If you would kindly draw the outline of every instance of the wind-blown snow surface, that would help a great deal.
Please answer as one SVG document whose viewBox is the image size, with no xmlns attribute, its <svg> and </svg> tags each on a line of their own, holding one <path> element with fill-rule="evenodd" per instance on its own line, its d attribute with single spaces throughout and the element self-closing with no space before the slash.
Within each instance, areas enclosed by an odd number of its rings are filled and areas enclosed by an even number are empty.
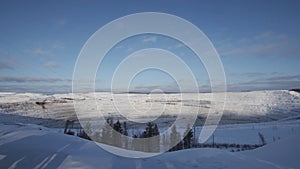
<svg viewBox="0 0 300 169">
<path fill-rule="evenodd" d="M 300 162 L 297 157 L 300 155 L 300 149 L 297 145 L 300 141 L 300 135 L 295 135 L 287 139 L 283 139 L 279 141 L 249 152 L 233 153 L 216 149 L 195 149 L 185 150 L 167 153 L 154 157 L 143 159 L 133 159 L 120 157 L 109 153 L 100 148 L 95 143 L 72 136 L 65 135 L 44 127 L 33 125 L 13 124 L 8 125 L 0 124 L 0 168 L 18 168 L 22 169 L 43 168 L 81 168 L 122 169 L 126 168 L 147 169 L 175 169 L 196 168 L 213 169 L 217 168 L 228 169 L 253 169 L 260 168 L 269 169 L 280 168 L 284 169 L 291 168 L 299 168 Z"/>
</svg>

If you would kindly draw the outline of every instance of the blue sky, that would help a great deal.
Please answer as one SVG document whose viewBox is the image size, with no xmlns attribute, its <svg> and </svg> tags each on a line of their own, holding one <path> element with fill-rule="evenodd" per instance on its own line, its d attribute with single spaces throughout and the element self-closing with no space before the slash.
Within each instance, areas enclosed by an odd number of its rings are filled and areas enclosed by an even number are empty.
<svg viewBox="0 0 300 169">
<path fill-rule="evenodd" d="M 78 55 L 81 49 L 90 36 L 101 27 L 113 20 L 126 15 L 141 12 L 162 12 L 176 15 L 191 22 L 204 32 L 212 42 L 219 54 L 223 63 L 227 79 L 228 87 L 230 91 L 271 89 L 287 89 L 300 87 L 300 23 L 299 19 L 300 13 L 300 5 L 299 1 L 217 1 L 173 1 L 129 1 L 125 3 L 121 1 L 98 2 L 94 1 L 0 1 L 0 18 L 1 22 L 0 31 L 0 91 L 35 92 L 51 93 L 56 92 L 70 92 L 74 66 Z M 189 66 L 197 78 L 201 91 L 209 91 L 209 82 L 204 68 L 188 49 L 176 41 L 169 38 L 155 35 L 142 35 L 125 40 L 109 52 L 98 72 L 96 82 L 96 90 L 108 90 L 111 82 L 111 75 L 115 67 L 126 55 L 143 48 L 155 47 L 169 50 L 180 56 Z M 153 70 L 149 70 L 142 73 L 132 81 L 131 90 L 151 90 L 156 87 L 169 91 L 174 91 L 178 89 L 171 77 L 164 73 Z M 120 85 L 120 89 L 125 86 Z"/>
</svg>

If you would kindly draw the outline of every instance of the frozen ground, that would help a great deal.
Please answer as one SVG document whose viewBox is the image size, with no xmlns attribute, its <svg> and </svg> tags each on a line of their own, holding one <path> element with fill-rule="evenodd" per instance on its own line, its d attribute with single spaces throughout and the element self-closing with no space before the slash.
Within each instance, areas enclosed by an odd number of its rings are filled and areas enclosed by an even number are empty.
<svg viewBox="0 0 300 169">
<path fill-rule="evenodd" d="M 72 136 L 70 136 L 59 133 L 55 130 L 36 125 L 12 124 L 0 124 L 0 168 L 18 168 L 22 169 L 45 168 L 89 168 L 118 169 L 128 168 L 145 169 L 177 169 L 187 169 L 196 168 L 213 169 L 217 168 L 228 169 L 256 169 L 260 168 L 269 169 L 284 169 L 299 168 L 300 164 L 299 158 L 300 152 L 300 148 L 298 144 L 300 141 L 300 137 L 299 133 L 290 136 L 257 149 L 249 151 L 232 153 L 224 150 L 204 148 L 205 149 L 192 149 L 166 153 L 158 156 L 144 159 L 133 159 L 120 157 L 109 153 L 98 147 L 95 143 Z"/>
</svg>

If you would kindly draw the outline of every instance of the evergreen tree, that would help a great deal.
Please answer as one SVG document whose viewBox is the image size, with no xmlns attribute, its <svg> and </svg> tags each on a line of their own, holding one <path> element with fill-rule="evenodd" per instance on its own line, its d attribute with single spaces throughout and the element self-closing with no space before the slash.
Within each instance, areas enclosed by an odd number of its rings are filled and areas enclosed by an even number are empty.
<svg viewBox="0 0 300 169">
<path fill-rule="evenodd" d="M 124 148 L 127 149 L 129 148 L 129 142 L 127 137 L 128 135 L 128 131 L 127 124 L 124 120 L 123 125 L 123 134 L 124 136 L 122 140 L 125 140 L 123 141 L 124 143 Z"/>
<path fill-rule="evenodd" d="M 143 138 L 148 138 L 146 139 L 142 139 L 144 140 L 143 143 L 140 144 L 143 144 L 143 151 L 147 152 L 151 152 L 152 148 L 152 143 L 151 138 L 153 135 L 153 126 L 154 126 L 152 122 L 148 122 L 146 125 L 145 131 L 143 132 L 142 137 Z"/>
<path fill-rule="evenodd" d="M 84 129 L 85 133 L 90 136 L 91 136 L 92 132 L 92 127 L 90 122 L 88 122 L 90 121 L 86 122 Z"/>
<path fill-rule="evenodd" d="M 160 134 L 159 131 L 157 124 L 154 124 L 153 131 L 153 136 L 156 136 Z"/>
<path fill-rule="evenodd" d="M 169 135 L 165 134 L 164 134 L 162 138 L 163 151 L 168 151 L 169 149 L 170 142 Z"/>
<path fill-rule="evenodd" d="M 114 124 L 113 118 L 108 118 L 106 122 L 111 128 L 113 128 L 113 124 Z"/>
<path fill-rule="evenodd" d="M 95 132 L 93 136 L 92 135 L 93 141 L 100 142 L 101 140 L 101 134 L 98 130 L 97 132 Z"/>
<path fill-rule="evenodd" d="M 154 139 L 153 142 L 153 151 L 155 152 L 159 152 L 160 150 L 160 134 L 157 124 L 154 124 L 153 131 L 153 136 L 157 136 L 152 139 Z"/>
<path fill-rule="evenodd" d="M 107 119 L 105 125 L 102 130 L 102 133 L 101 142 L 105 144 L 111 145 L 113 144 L 112 141 L 112 119 Z"/>
<path fill-rule="evenodd" d="M 114 129 L 113 134 L 113 140 L 114 144 L 113 145 L 118 147 L 122 147 L 121 139 L 121 135 L 123 131 L 121 124 L 119 120 L 118 119 L 116 123 L 114 123 L 113 128 Z"/>
<path fill-rule="evenodd" d="M 119 120 L 117 120 L 117 122 L 113 125 L 113 129 L 117 132 L 121 134 L 122 134 L 123 131 L 122 126 Z"/>
<path fill-rule="evenodd" d="M 148 122 L 146 126 L 145 130 L 142 135 L 141 137 L 143 138 L 147 138 L 148 139 L 144 139 L 148 141 L 144 142 L 144 151 L 149 152 L 159 152 L 160 148 L 160 144 L 159 130 L 157 124 L 156 124 L 152 122 Z M 155 137 L 156 136 L 158 137 Z"/>
<path fill-rule="evenodd" d="M 170 151 L 174 151 L 182 149 L 182 142 L 180 138 L 180 134 L 181 133 L 177 132 L 176 125 L 173 125 L 172 130 L 170 137 L 170 142 L 173 147 L 173 148 L 170 149 Z"/>
<path fill-rule="evenodd" d="M 152 122 L 148 122 L 144 133 L 145 138 L 148 138 L 153 136 L 153 131 L 154 133 L 153 129 L 154 125 Z"/>
<path fill-rule="evenodd" d="M 184 144 L 184 148 L 187 149 L 191 148 L 191 145 L 193 136 L 193 132 L 190 126 L 191 125 L 188 125 L 186 131 L 185 132 L 185 136 L 183 140 Z"/>
<path fill-rule="evenodd" d="M 84 130 L 80 130 L 80 131 L 77 135 L 78 137 L 83 138 L 88 140 L 92 140 L 91 139 L 86 133 Z"/>
<path fill-rule="evenodd" d="M 123 135 L 128 136 L 128 129 L 126 121 L 124 121 L 123 124 Z"/>
<path fill-rule="evenodd" d="M 90 137 L 92 133 L 92 130 L 90 122 L 88 121 L 85 125 L 84 129 L 83 130 L 79 130 L 81 131 L 76 135 L 79 137 L 90 140 L 92 139 Z"/>
<path fill-rule="evenodd" d="M 142 135 L 140 134 L 134 134 L 133 139 L 134 139 L 132 143 L 132 149 L 136 151 L 143 151 L 143 148 L 141 144 L 141 140 L 138 139 L 142 137 Z"/>
</svg>

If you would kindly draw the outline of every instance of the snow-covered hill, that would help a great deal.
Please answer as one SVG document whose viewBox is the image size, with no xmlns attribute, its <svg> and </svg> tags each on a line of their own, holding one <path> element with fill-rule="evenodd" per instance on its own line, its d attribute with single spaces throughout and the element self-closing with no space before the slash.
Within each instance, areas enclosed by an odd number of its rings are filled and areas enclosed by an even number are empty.
<svg viewBox="0 0 300 169">
<path fill-rule="evenodd" d="M 91 109 L 89 114 L 84 114 L 88 118 L 98 116 L 100 112 L 106 116 L 122 116 L 131 119 L 137 119 L 144 122 L 151 120 L 163 114 L 166 117 L 172 117 L 177 114 L 180 109 L 182 113 L 189 115 L 191 112 L 198 113 L 199 117 L 205 118 L 209 110 L 213 113 L 222 111 L 223 105 L 219 100 L 223 93 L 214 93 L 214 101 L 211 93 L 201 93 L 197 94 L 193 93 L 175 94 L 116 94 L 101 92 L 99 93 L 56 94 L 52 95 L 48 95 L 28 93 L 0 93 L 0 112 L 9 114 L 33 117 L 38 118 L 46 118 L 64 120 L 76 117 L 73 101 L 80 104 L 81 108 L 87 110 L 97 103 L 97 109 Z M 224 111 L 224 115 L 222 119 L 222 124 L 234 123 L 257 122 L 277 120 L 300 114 L 300 94 L 293 91 L 279 90 L 273 91 L 234 92 L 228 92 Z M 166 124 L 169 119 L 163 119 Z"/>
<path fill-rule="evenodd" d="M 286 139 L 281 140 L 258 149 L 246 152 L 234 153 L 216 149 L 192 149 L 172 152 L 149 158 L 143 159 L 133 159 L 120 157 L 109 153 L 100 148 L 95 143 L 75 137 L 62 134 L 47 128 L 35 125 L 13 124 L 8 125 L 0 124 L 0 168 L 18 168 L 22 169 L 45 168 L 83 168 L 87 169 L 91 168 L 112 169 L 134 168 L 139 169 L 177 169 L 187 169 L 196 168 L 213 169 L 217 168 L 228 169 L 255 169 L 262 168 L 267 169 L 282 168 L 280 169 L 297 168 L 300 166 L 300 162 L 298 158 L 300 155 L 300 149 L 297 145 L 300 141 L 300 135 L 295 135 Z"/>
</svg>

